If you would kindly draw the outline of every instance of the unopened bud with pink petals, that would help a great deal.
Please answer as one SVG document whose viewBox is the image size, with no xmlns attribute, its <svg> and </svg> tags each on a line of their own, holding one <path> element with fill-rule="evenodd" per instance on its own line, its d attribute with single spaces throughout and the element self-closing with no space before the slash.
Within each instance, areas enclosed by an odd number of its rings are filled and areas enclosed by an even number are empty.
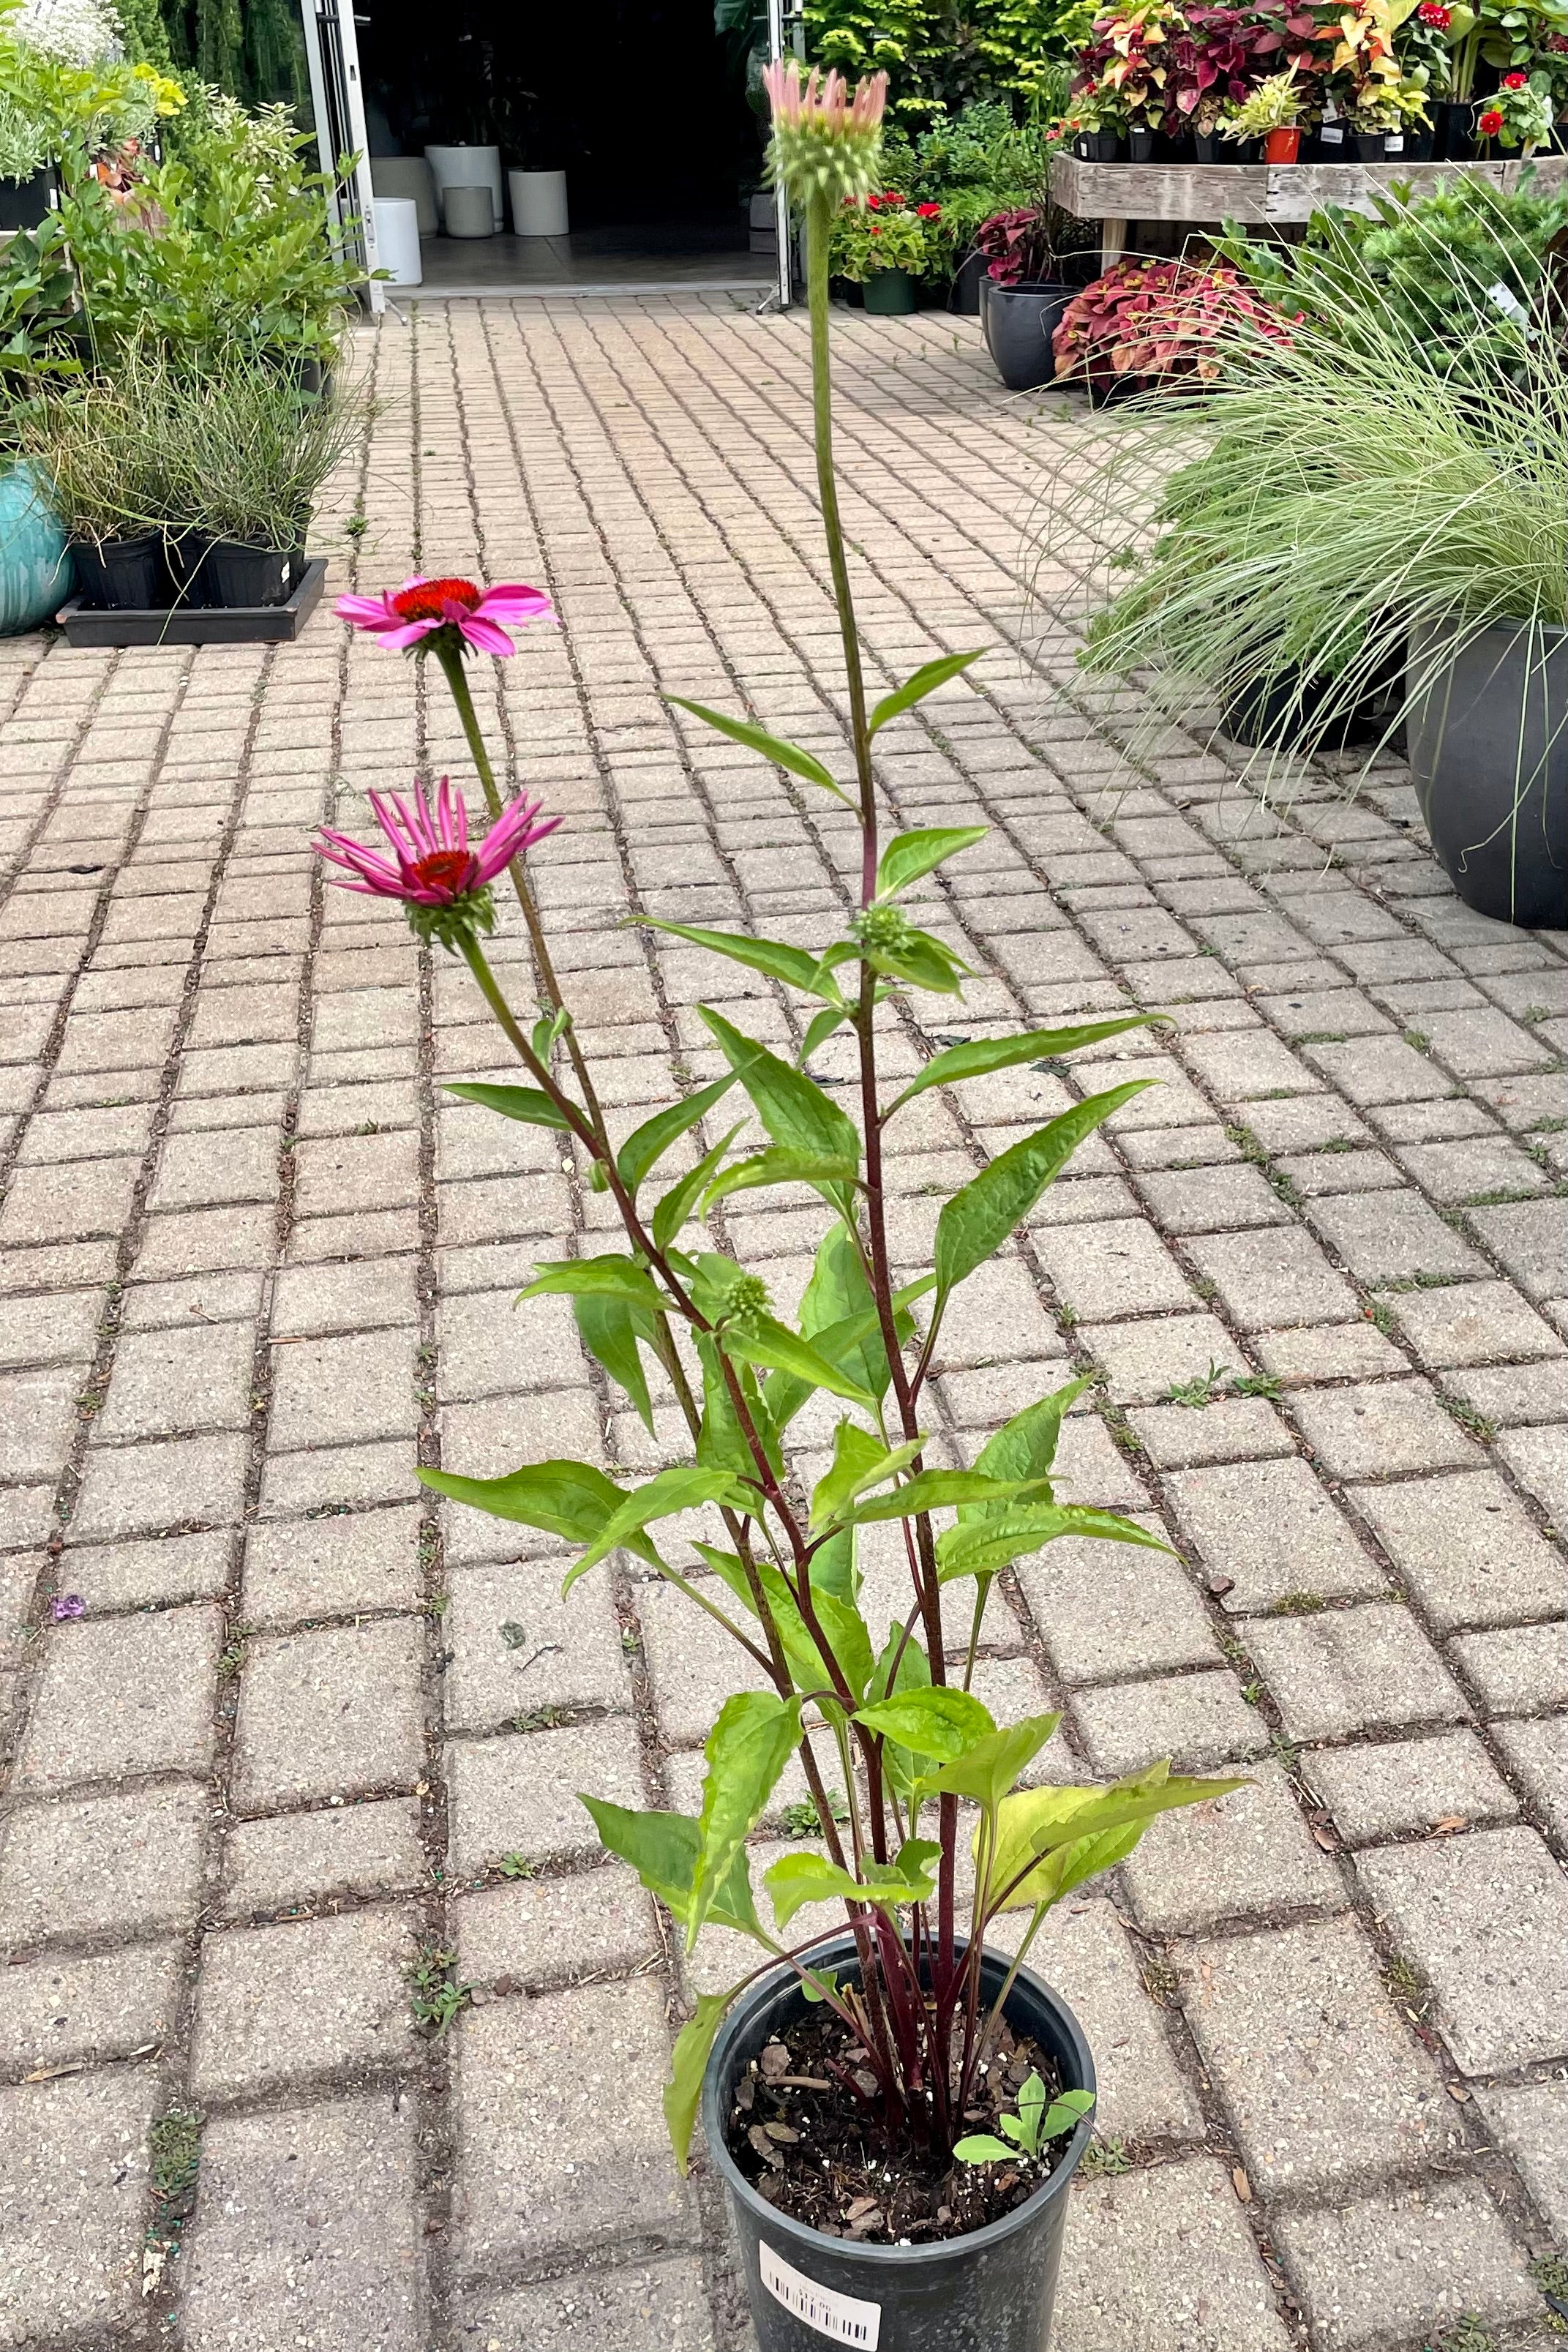
<svg viewBox="0 0 1568 2352">
<path fill-rule="evenodd" d="M 772 110 L 773 134 L 768 166 L 774 184 L 782 184 L 790 202 L 800 208 L 820 198 L 835 206 L 846 201 L 861 202 L 878 186 L 883 120 L 887 92 L 887 75 L 882 72 L 856 85 L 852 94 L 841 74 L 813 68 L 803 81 L 797 59 L 775 60 L 765 68 L 763 79 Z"/>
</svg>

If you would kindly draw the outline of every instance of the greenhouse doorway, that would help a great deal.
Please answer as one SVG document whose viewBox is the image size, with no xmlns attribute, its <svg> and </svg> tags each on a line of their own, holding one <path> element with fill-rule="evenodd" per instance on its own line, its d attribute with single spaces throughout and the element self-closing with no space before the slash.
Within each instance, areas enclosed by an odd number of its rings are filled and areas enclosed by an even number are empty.
<svg viewBox="0 0 1568 2352">
<path fill-rule="evenodd" d="M 763 131 L 747 94 L 747 53 L 750 37 L 765 43 L 769 15 L 779 41 L 779 3 L 731 37 L 716 33 L 714 0 L 600 0 L 591 18 L 539 0 L 455 0 L 438 9 L 423 0 L 363 0 L 354 10 L 371 178 L 383 195 L 418 184 L 403 166 L 431 148 L 475 149 L 498 149 L 499 173 L 491 173 L 493 234 L 475 233 L 474 207 L 447 207 L 437 187 L 435 217 L 423 199 L 421 296 L 444 298 L 515 293 L 602 294 L 706 289 L 768 294 L 779 279 L 778 243 L 770 198 L 752 202 L 761 180 Z M 512 169 L 564 173 L 568 224 L 564 233 L 516 235 Z"/>
</svg>

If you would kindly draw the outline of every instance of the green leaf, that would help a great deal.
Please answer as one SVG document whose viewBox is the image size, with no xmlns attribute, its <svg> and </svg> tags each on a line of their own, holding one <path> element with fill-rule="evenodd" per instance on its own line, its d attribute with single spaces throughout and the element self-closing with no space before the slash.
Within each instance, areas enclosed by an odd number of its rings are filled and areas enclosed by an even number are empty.
<svg viewBox="0 0 1568 2352">
<path fill-rule="evenodd" d="M 706 2068 L 720 2025 L 747 1980 L 719 1993 L 698 1993 L 695 2013 L 682 2029 L 674 2046 L 671 2078 L 663 2094 L 664 2111 L 678 2169 L 684 2176 L 689 2169 L 690 2147 Z"/>
<path fill-rule="evenodd" d="M 699 1465 L 732 1470 L 746 1480 L 757 1478 L 756 1464 L 722 1370 L 719 1351 L 711 1334 L 696 1331 L 693 1337 L 703 1370 L 704 1413 L 695 1448 Z M 775 1429 L 760 1388 L 749 1367 L 736 1366 L 741 1393 L 775 1475 L 782 1475 L 783 1465 Z"/>
<path fill-rule="evenodd" d="M 965 1079 L 1028 1062 L 1055 1058 L 1148 1023 L 1158 1016 L 1136 1013 L 1067 1028 L 1027 1033 L 1001 1039 L 980 1039 L 951 1046 L 935 1055 L 913 1082 L 901 1092 L 883 1115 L 884 1122 L 904 1104 L 935 1086 L 958 1083 Z"/>
<path fill-rule="evenodd" d="M 945 1764 L 957 1760 L 998 1729 L 989 1711 L 968 1693 L 945 1685 L 926 1685 L 861 1708 L 854 1718 L 859 1726 L 892 1739 L 914 1754 Z"/>
<path fill-rule="evenodd" d="M 1086 1099 L 1013 1145 L 945 1203 L 938 1220 L 934 1261 L 939 1295 L 945 1295 L 988 1259 L 1030 1213 L 1042 1192 L 1089 1134 L 1123 1104 L 1153 1082 L 1134 1081 Z"/>
<path fill-rule="evenodd" d="M 1167 1763 L 1162 1762 L 1109 1787 L 1043 1787 L 1005 1796 L 998 1806 L 992 1885 L 1001 1890 L 1021 1872 L 1026 1873 L 1001 1907 L 1040 1907 L 1134 1849 L 1147 1824 L 1161 1812 L 1219 1797 L 1247 1784 L 1243 1780 L 1199 1780 L 1170 1775 Z M 1027 1869 L 1032 1856 L 1040 1866 Z"/>
<path fill-rule="evenodd" d="M 824 1355 L 881 1400 L 892 1381 L 875 1304 L 857 1244 L 844 1223 L 836 1223 L 824 1234 L 800 1305 L 800 1328 Z M 768 1384 L 776 1420 L 781 1429 L 812 1390 L 778 1374 Z M 895 1312 L 895 1328 L 904 1338 L 912 1327 L 908 1315 Z M 918 1286 L 897 1295 L 896 1303 L 920 1294 Z"/>
<path fill-rule="evenodd" d="M 732 740 L 754 749 L 777 764 L 829 791 L 853 808 L 854 804 L 820 761 L 799 746 L 775 737 L 753 723 L 734 719 L 673 694 L 664 698 L 692 714 Z"/>
<path fill-rule="evenodd" d="M 970 666 L 988 649 L 979 648 L 973 651 L 942 656 L 920 667 L 904 684 L 875 704 L 868 720 L 868 734 L 873 735 L 879 729 Z"/>
<path fill-rule="evenodd" d="M 724 1351 L 731 1357 L 782 1373 L 798 1382 L 804 1382 L 867 1407 L 875 1405 L 874 1396 L 811 1344 L 775 1318 L 760 1314 L 748 1314 L 743 1323 L 724 1326 L 717 1336 Z"/>
<path fill-rule="evenodd" d="M 653 1236 L 657 1249 L 666 1252 L 695 1212 L 698 1199 L 716 1172 L 733 1142 L 747 1123 L 744 1119 L 729 1129 L 690 1171 L 679 1179 L 656 1202 L 653 1222 Z"/>
<path fill-rule="evenodd" d="M 617 1151 L 617 1170 L 628 1189 L 634 1193 L 646 1175 L 666 1150 L 706 1114 L 735 1084 L 734 1072 L 729 1076 L 712 1082 L 689 1097 L 664 1109 L 634 1129 Z"/>
<path fill-rule="evenodd" d="M 626 1494 L 593 1465 L 561 1458 L 528 1465 L 497 1478 L 478 1479 L 432 1469 L 419 1468 L 417 1475 L 423 1485 L 448 1497 L 469 1505 L 500 1519 L 532 1526 L 577 1542 L 591 1540 L 623 1504 Z"/>
<path fill-rule="evenodd" d="M 822 999 L 837 1008 L 841 1003 L 841 992 L 822 968 L 819 956 L 782 942 L 745 935 L 683 925 L 673 921 L 643 916 L 637 919 L 642 924 L 683 939 Z"/>
<path fill-rule="evenodd" d="M 972 975 L 972 968 L 939 940 L 923 930 L 912 929 L 898 947 L 867 950 L 866 958 L 874 971 L 893 980 L 936 992 L 962 994 L 962 978 Z"/>
<path fill-rule="evenodd" d="M 491 1109 L 507 1118 L 542 1128 L 565 1130 L 569 1122 L 547 1095 L 535 1088 L 473 1082 L 445 1084 L 444 1091 Z"/>
<path fill-rule="evenodd" d="M 1082 2118 L 1092 2111 L 1095 2104 L 1095 2093 L 1082 2089 L 1069 2089 L 1061 2093 L 1047 2108 L 1040 2124 L 1036 2137 L 1036 2147 L 1051 2138 L 1062 2136 L 1075 2128 Z"/>
<path fill-rule="evenodd" d="M 854 1506 L 850 1515 L 854 1524 L 908 1517 L 923 1511 L 966 1503 L 1007 1503 L 1042 1491 L 1049 1496 L 1049 1487 L 1043 1481 L 992 1479 L 977 1471 L 922 1470 L 886 1495 L 877 1495 Z"/>
<path fill-rule="evenodd" d="M 1051 1505 L 1041 1507 L 1024 1506 L 945 1530 L 936 1540 L 940 1581 L 973 1575 L 988 1575 L 1062 1537 L 1124 1542 L 1168 1552 L 1172 1549 L 1162 1538 L 1119 1515 L 1088 1507 Z"/>
<path fill-rule="evenodd" d="M 835 1899 L 873 1904 L 891 1912 L 898 1906 L 928 1901 L 936 1887 L 927 1865 L 938 1858 L 940 1847 L 929 1840 L 908 1839 L 891 1864 L 864 1863 L 859 1878 L 831 1862 L 825 1855 L 809 1853 L 787 1854 L 763 1874 L 780 1931 L 807 1904 Z"/>
<path fill-rule="evenodd" d="M 686 1923 L 686 1948 L 689 1952 L 749 1833 L 756 1825 L 789 1757 L 800 1742 L 800 1700 L 784 1700 L 770 1693 L 745 1692 L 727 1697 L 704 1749 L 707 1764 L 700 1823 L 701 1853 Z"/>
<path fill-rule="evenodd" d="M 758 1500 L 756 1488 L 744 1486 L 739 1478 L 722 1471 L 697 1466 L 666 1469 L 623 1498 L 619 1508 L 601 1528 L 564 1580 L 563 1592 L 603 1557 L 655 1521 L 711 1502 L 747 1510 Z"/>
<path fill-rule="evenodd" d="M 573 1298 L 573 1312 L 583 1344 L 608 1374 L 624 1390 L 651 1435 L 655 1433 L 651 1400 L 640 1350 L 636 1318 L 638 1311 L 621 1297 L 605 1295 L 585 1294 Z"/>
<path fill-rule="evenodd" d="M 548 1069 L 555 1045 L 562 1035 L 572 1026 L 572 1015 L 568 1008 L 563 1005 L 543 1013 L 534 1024 L 530 1034 L 530 1040 L 536 1057 Z"/>
<path fill-rule="evenodd" d="M 957 853 L 987 837 L 988 826 L 954 828 L 924 828 L 899 835 L 890 841 L 878 864 L 875 896 L 880 899 L 893 898 Z"/>
<path fill-rule="evenodd" d="M 646 1886 L 684 1927 L 699 1864 L 701 1835 L 698 1822 L 684 1815 L 662 1811 L 628 1810 L 582 1793 L 580 1799 L 591 1814 L 603 1847 L 632 1865 Z M 761 1938 L 762 1935 L 743 1852 L 713 1903 L 709 1915 L 714 1922 Z"/>
<path fill-rule="evenodd" d="M 1016 2117 L 1000 2117 L 1001 2128 L 1014 2137 L 1032 2155 L 1037 2152 L 1040 2142 L 1040 2127 L 1046 2104 L 1044 2083 L 1036 2071 L 1031 2067 L 1018 2093 L 1018 2113 Z"/>
<path fill-rule="evenodd" d="M 988 1810 L 997 1806 L 1061 1723 L 1059 1712 L 1022 1718 L 977 1742 L 964 1756 L 927 1779 L 925 1785 L 931 1793 L 968 1797 Z"/>
<path fill-rule="evenodd" d="M 920 1452 L 926 1441 L 922 1435 L 891 1451 L 885 1448 L 879 1438 L 852 1421 L 843 1418 L 835 1428 L 833 1465 L 814 1488 L 811 1503 L 810 1526 L 813 1532 L 831 1521 L 865 1489 L 894 1475 Z"/>
<path fill-rule="evenodd" d="M 1091 1383 L 1088 1375 L 1058 1389 L 1010 1418 L 985 1444 L 976 1460 L 975 1468 L 999 1478 L 1046 1480 L 1053 1466 L 1063 1417 Z M 992 1507 L 983 1504 L 962 1507 L 959 1515 L 959 1526 L 978 1521 L 990 1515 Z"/>
<path fill-rule="evenodd" d="M 538 1263 L 535 1278 L 517 1293 L 519 1300 L 545 1295 L 558 1295 L 612 1297 L 655 1312 L 663 1309 L 666 1301 L 649 1274 L 626 1255 L 610 1254 L 592 1257 Z"/>
<path fill-rule="evenodd" d="M 856 1540 L 853 1528 L 841 1528 L 822 1539 L 812 1553 L 809 1566 L 812 1589 L 852 1604 L 858 1602 L 862 1576 L 856 1562 Z"/>
<path fill-rule="evenodd" d="M 1016 2161 L 1017 2150 L 1007 2143 L 990 2135 L 978 2134 L 967 2136 L 955 2144 L 953 2151 L 955 2158 L 967 2163 L 977 2164 L 1002 2161 Z"/>
<path fill-rule="evenodd" d="M 775 1143 L 822 1158 L 847 1160 L 858 1168 L 860 1161 L 860 1136 L 853 1123 L 812 1079 L 742 1034 L 709 1006 L 697 1010 L 753 1103 L 763 1126 Z"/>
<path fill-rule="evenodd" d="M 772 1147 L 737 1161 L 709 1182 L 702 1201 L 701 1213 L 705 1217 L 716 1202 L 737 1192 L 789 1183 L 808 1184 L 835 1202 L 845 1184 L 852 1184 L 858 1177 L 858 1163 L 845 1159 L 827 1159 L 786 1148 Z"/>
<path fill-rule="evenodd" d="M 808 1026 L 798 1057 L 798 1064 L 803 1066 L 818 1049 L 823 1044 L 852 1017 L 849 1008 L 830 1005 L 813 1016 Z"/>
</svg>

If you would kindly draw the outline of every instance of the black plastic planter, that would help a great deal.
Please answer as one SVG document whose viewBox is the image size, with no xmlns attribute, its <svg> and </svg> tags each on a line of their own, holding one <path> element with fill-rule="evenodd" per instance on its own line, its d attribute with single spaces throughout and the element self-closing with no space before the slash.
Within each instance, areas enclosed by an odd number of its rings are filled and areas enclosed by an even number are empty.
<svg viewBox="0 0 1568 2352">
<path fill-rule="evenodd" d="M 78 584 L 82 597 L 89 604 L 110 610 L 143 609 L 159 606 L 168 601 L 169 583 L 161 535 L 151 533 L 129 539 L 73 542 Z"/>
<path fill-rule="evenodd" d="M 1052 337 L 1074 289 L 1056 281 L 1005 287 L 988 280 L 982 305 L 982 323 L 988 348 L 1005 384 L 1013 391 L 1033 390 L 1051 382 L 1056 373 Z"/>
<path fill-rule="evenodd" d="M 47 163 L 22 182 L 0 181 L 0 232 L 27 231 L 42 226 L 51 210 L 57 184 L 56 167 Z"/>
<path fill-rule="evenodd" d="M 1082 131 L 1075 137 L 1074 151 L 1080 161 L 1106 163 L 1117 160 L 1120 140 L 1114 131 Z"/>
<path fill-rule="evenodd" d="M 1129 160 L 1135 163 L 1152 161 L 1155 135 L 1152 129 L 1130 129 L 1128 135 Z"/>
<path fill-rule="evenodd" d="M 1327 162 L 1341 163 L 1350 159 L 1350 148 L 1343 122 L 1336 121 L 1322 122 L 1315 135 L 1317 159 Z"/>
<path fill-rule="evenodd" d="M 1560 625 L 1500 623 L 1481 631 L 1445 663 L 1443 633 L 1430 626 L 1412 631 L 1406 684 L 1415 691 L 1406 721 L 1410 764 L 1433 848 L 1466 906 L 1494 919 L 1532 929 L 1568 929 L 1568 630 Z"/>
<path fill-rule="evenodd" d="M 1291 665 L 1270 679 L 1258 679 L 1223 710 L 1222 730 L 1229 740 L 1247 750 L 1277 744 L 1289 752 L 1291 738 L 1281 730 L 1304 728 L 1316 719 L 1334 689 L 1332 679 L 1318 675 L 1303 678 L 1299 666 Z M 1385 704 L 1395 672 L 1380 677 L 1365 695 L 1333 719 L 1315 749 L 1325 751 L 1340 751 L 1375 743 L 1383 730 Z"/>
<path fill-rule="evenodd" d="M 203 609 L 217 601 L 212 591 L 210 559 L 212 543 L 206 535 L 193 529 L 166 532 L 164 545 L 167 566 L 176 604 L 188 608 Z"/>
<path fill-rule="evenodd" d="M 1474 132 L 1474 109 L 1469 101 L 1444 100 L 1437 103 L 1434 152 L 1438 159 L 1457 161 L 1475 160 L 1479 151 Z"/>
<path fill-rule="evenodd" d="M 267 606 L 284 603 L 305 562 L 303 551 L 284 552 L 243 542 L 218 541 L 209 544 L 204 565 L 208 603 L 223 609 Z"/>
<path fill-rule="evenodd" d="M 759 2197 L 729 2157 L 725 2134 L 734 2084 L 753 2057 L 803 2006 L 794 1972 L 781 1969 L 735 2006 L 718 2037 L 705 2077 L 701 2114 L 712 2163 L 725 2188 L 741 2256 L 759 2352 L 821 2352 L 825 2341 L 858 2347 L 860 2352 L 1048 2352 L 1071 2176 L 1092 2136 L 1092 2116 L 1081 2120 L 1055 2168 L 1034 2196 L 1003 2219 L 961 2238 L 915 2246 L 850 2245 L 789 2218 Z M 1073 2014 L 1040 1978 L 1021 1968 L 1008 2003 L 1008 2018 L 1056 2058 L 1064 2087 L 1096 2088 L 1092 2053 Z M 856 1962 L 853 1938 L 846 1934 L 815 1949 L 811 1959 L 851 1978 Z M 1006 1977 L 1008 1957 L 986 1954 L 982 1992 L 993 2000 Z"/>
<path fill-rule="evenodd" d="M 986 277 L 988 266 L 984 253 L 971 252 L 960 263 L 952 281 L 946 306 L 951 315 L 978 316 L 982 309 L 981 280 Z"/>
<path fill-rule="evenodd" d="M 1380 133 L 1355 133 L 1352 142 L 1355 160 L 1364 163 L 1379 163 L 1385 159 L 1385 134 Z"/>
</svg>

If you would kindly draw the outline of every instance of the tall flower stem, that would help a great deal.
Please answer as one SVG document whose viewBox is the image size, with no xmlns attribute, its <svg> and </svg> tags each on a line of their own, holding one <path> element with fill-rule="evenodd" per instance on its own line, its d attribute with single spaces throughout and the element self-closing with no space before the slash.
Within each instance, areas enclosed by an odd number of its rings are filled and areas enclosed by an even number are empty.
<svg viewBox="0 0 1568 2352">
<path fill-rule="evenodd" d="M 434 648 L 458 714 L 492 821 L 501 816 L 503 803 L 465 675 L 462 650 L 448 630 L 437 635 Z M 554 1011 L 567 1010 L 554 968 L 542 922 L 520 858 L 507 867 L 527 929 L 541 990 Z M 565 1030 L 565 1044 L 594 1135 L 602 1141 L 608 1132 L 584 1055 L 571 1025 Z"/>
</svg>

